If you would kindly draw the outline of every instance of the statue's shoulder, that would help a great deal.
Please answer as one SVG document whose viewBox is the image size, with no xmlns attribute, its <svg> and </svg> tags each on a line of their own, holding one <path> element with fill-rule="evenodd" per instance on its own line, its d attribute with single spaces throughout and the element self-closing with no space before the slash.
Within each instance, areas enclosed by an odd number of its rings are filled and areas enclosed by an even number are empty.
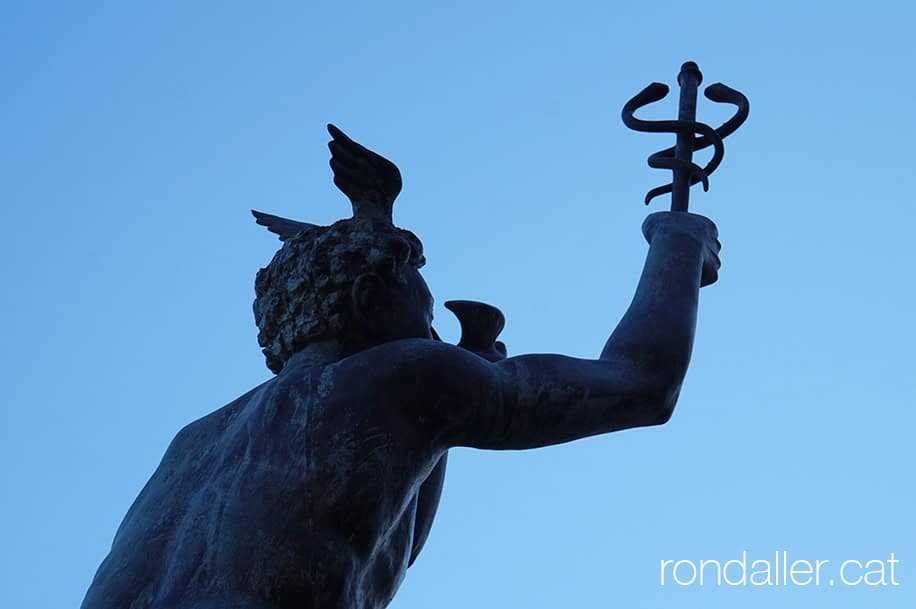
<svg viewBox="0 0 916 609">
<path fill-rule="evenodd" d="M 443 391 L 447 393 L 461 393 L 465 379 L 481 377 L 480 368 L 491 366 L 490 362 L 460 347 L 432 339 L 404 339 L 385 343 L 362 352 L 341 363 L 343 379 L 350 378 L 376 394 L 381 393 L 410 402 L 414 397 L 425 403 L 430 399 L 437 399 Z"/>
<path fill-rule="evenodd" d="M 460 393 L 461 379 L 468 378 L 468 372 L 472 366 L 489 365 L 486 361 L 459 347 L 431 339 L 402 339 L 381 344 L 327 364 L 309 366 L 303 363 L 283 370 L 262 392 L 251 396 L 239 415 L 257 418 L 263 426 L 279 415 L 313 422 L 321 419 L 325 413 L 349 413 L 384 412 L 387 416 L 397 410 L 378 409 L 382 403 L 390 408 L 410 410 L 412 405 L 424 407 L 432 399 L 438 399 L 442 393 Z M 192 426 L 188 436 L 196 435 Z"/>
<path fill-rule="evenodd" d="M 448 343 L 430 339 L 401 339 L 382 344 L 354 355 L 340 363 L 355 370 L 364 370 L 369 369 L 375 372 L 377 378 L 432 372 L 439 368 L 460 368 L 468 358 L 468 353 L 464 350 Z"/>
<path fill-rule="evenodd" d="M 271 381 L 267 381 L 219 409 L 189 423 L 179 430 L 170 443 L 158 466 L 128 511 L 116 533 L 115 543 L 128 542 L 153 526 L 162 526 L 171 521 L 162 515 L 174 513 L 186 498 L 210 479 L 201 472 L 205 472 L 224 448 L 227 428 L 242 415 L 243 408 Z"/>
<path fill-rule="evenodd" d="M 274 377 L 262 383 L 218 409 L 189 423 L 179 430 L 167 449 L 164 462 L 186 458 L 190 454 L 197 455 L 203 447 L 215 447 L 222 441 L 227 431 L 243 417 L 250 416 L 251 412 L 265 397 L 278 377 Z"/>
</svg>

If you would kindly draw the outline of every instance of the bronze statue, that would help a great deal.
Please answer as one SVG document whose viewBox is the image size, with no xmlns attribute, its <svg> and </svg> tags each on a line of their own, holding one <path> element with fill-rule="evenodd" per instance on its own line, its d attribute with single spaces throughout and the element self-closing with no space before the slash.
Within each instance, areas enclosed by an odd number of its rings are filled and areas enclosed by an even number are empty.
<svg viewBox="0 0 916 609">
<path fill-rule="evenodd" d="M 438 504 L 448 449 L 459 446 L 487 449 L 528 449 L 634 427 L 664 424 L 671 417 L 692 351 L 700 286 L 715 282 L 719 266 L 717 229 L 709 219 L 684 211 L 654 213 L 642 225 L 650 247 L 634 300 L 596 360 L 550 355 L 506 356 L 505 347 L 494 339 L 503 325 L 501 313 L 483 304 L 457 300 L 448 306 L 461 317 L 464 333 L 460 347 L 436 340 L 432 328 L 432 297 L 419 271 L 425 261 L 418 237 L 393 225 L 390 213 L 402 181 L 395 165 L 353 141 L 330 125 L 333 180 L 352 202 L 353 217 L 320 227 L 257 213 L 258 221 L 280 235 L 284 245 L 257 277 L 254 311 L 267 364 L 276 376 L 222 408 L 182 429 L 123 521 L 82 605 L 83 609 L 375 609 L 386 607 L 424 544 Z"/>
</svg>

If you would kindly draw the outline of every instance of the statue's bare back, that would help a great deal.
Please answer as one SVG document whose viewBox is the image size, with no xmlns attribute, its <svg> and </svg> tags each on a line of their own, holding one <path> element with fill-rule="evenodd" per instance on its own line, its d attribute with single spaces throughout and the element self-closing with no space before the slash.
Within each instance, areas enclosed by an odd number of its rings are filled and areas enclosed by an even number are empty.
<svg viewBox="0 0 916 609">
<path fill-rule="evenodd" d="M 332 365 L 288 370 L 221 409 L 187 426 L 175 438 L 156 472 L 134 504 L 117 534 L 110 556 L 99 571 L 120 572 L 126 581 L 111 581 L 104 607 L 160 607 L 174 609 L 195 607 L 287 607 L 273 601 L 297 598 L 296 608 L 384 607 L 390 600 L 407 570 L 412 546 L 418 490 L 441 455 L 415 428 L 411 411 L 398 402 L 415 397 L 375 391 L 397 362 L 377 366 L 384 353 L 362 353 Z M 149 562 L 149 556 L 160 556 L 161 562 Z"/>
</svg>

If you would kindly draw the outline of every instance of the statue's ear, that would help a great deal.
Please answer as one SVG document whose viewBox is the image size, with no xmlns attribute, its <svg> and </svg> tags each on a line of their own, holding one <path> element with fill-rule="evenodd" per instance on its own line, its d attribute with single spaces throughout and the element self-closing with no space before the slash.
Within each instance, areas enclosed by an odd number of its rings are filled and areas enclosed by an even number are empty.
<svg viewBox="0 0 916 609">
<path fill-rule="evenodd" d="M 384 280 L 375 273 L 363 273 L 356 278 L 351 289 L 351 305 L 354 316 L 362 325 L 370 325 L 377 321 L 378 313 L 384 302 L 386 286 Z"/>
</svg>

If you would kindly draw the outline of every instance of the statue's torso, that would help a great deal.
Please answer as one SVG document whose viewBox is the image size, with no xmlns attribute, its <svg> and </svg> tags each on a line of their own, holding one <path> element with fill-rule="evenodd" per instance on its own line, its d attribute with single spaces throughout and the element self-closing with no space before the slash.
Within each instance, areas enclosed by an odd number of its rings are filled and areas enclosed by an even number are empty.
<svg viewBox="0 0 916 609">
<path fill-rule="evenodd" d="M 410 421 L 400 413 L 398 390 L 379 391 L 377 370 L 356 368 L 345 360 L 338 365 L 286 372 L 218 411 L 189 425 L 175 438 L 162 463 L 126 517 L 84 603 L 84 609 L 138 607 L 174 609 L 209 606 L 254 607 L 374 608 L 386 605 L 402 580 L 411 550 L 417 490 L 439 455 L 408 440 Z"/>
</svg>

